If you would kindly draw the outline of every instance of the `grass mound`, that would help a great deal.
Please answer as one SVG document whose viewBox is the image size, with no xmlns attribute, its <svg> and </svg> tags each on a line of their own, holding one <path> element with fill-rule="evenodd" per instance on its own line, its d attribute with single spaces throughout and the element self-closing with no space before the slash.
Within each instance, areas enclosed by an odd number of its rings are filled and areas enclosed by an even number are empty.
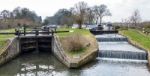
<svg viewBox="0 0 150 76">
<path fill-rule="evenodd" d="M 89 30 L 83 29 L 79 29 L 65 28 L 61 28 L 56 31 L 68 31 L 68 30 L 71 32 L 59 33 L 55 34 L 59 37 L 61 43 L 64 50 L 67 55 L 68 56 L 72 57 L 77 56 L 83 56 L 91 52 L 96 49 L 97 49 L 97 43 L 95 37 L 91 34 Z"/>
<path fill-rule="evenodd" d="M 75 33 L 75 34 L 67 36 L 67 37 L 63 39 L 65 40 L 62 40 L 63 45 L 65 45 L 64 48 L 65 49 L 68 51 L 72 52 L 72 53 L 84 51 L 86 48 L 87 47 L 89 47 L 87 45 L 89 44 L 86 38 L 78 33 Z"/>
</svg>

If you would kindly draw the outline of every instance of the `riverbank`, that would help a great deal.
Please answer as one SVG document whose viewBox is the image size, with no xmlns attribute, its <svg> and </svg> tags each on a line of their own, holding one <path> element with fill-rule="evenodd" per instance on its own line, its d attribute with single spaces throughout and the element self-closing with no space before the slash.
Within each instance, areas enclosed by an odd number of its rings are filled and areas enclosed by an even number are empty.
<svg viewBox="0 0 150 76">
<path fill-rule="evenodd" d="M 96 39 L 89 31 L 90 30 L 82 29 L 73 29 L 69 28 L 65 29 L 64 28 L 62 29 L 57 29 L 60 30 L 69 30 L 69 32 L 63 33 L 58 33 L 55 35 L 57 43 L 60 43 L 60 47 L 58 48 L 62 48 L 61 50 L 61 54 L 62 52 L 63 56 L 65 59 L 60 59 L 60 57 L 58 58 L 62 61 L 63 60 L 67 60 L 63 62 L 70 68 L 77 68 L 86 63 L 96 58 L 97 56 L 98 49 L 98 45 Z M 67 62 L 69 63 L 66 63 Z"/>
<path fill-rule="evenodd" d="M 8 40 L 15 37 L 15 35 L 0 35 L 0 56 L 2 52 L 3 54 L 3 49 L 7 46 L 10 41 Z M 15 32 L 15 30 L 13 29 L 8 29 L 4 30 L 0 30 L 0 32 Z"/>
<path fill-rule="evenodd" d="M 147 51 L 148 53 L 148 60 L 149 64 L 148 65 L 150 69 L 150 36 L 148 35 L 146 35 L 140 31 L 139 31 L 135 29 L 129 29 L 127 30 L 123 30 L 119 31 L 119 35 L 120 34 L 128 38 L 129 42 L 134 45 Z"/>
<path fill-rule="evenodd" d="M 19 44 L 16 38 L 15 39 L 15 35 L 9 34 L 7 35 L 0 35 L 0 65 L 1 65 L 11 60 L 11 59 L 16 57 L 19 53 L 19 49 L 18 48 Z M 0 32 L 15 32 L 15 30 L 13 29 L 7 29 L 3 30 L 0 30 Z"/>
<path fill-rule="evenodd" d="M 129 40 L 136 45 L 148 51 L 150 51 L 150 36 L 149 35 L 145 35 L 141 32 L 137 30 L 133 29 L 128 29 L 130 30 L 125 30 L 119 31 L 120 34 L 125 36 L 128 37 Z"/>
<path fill-rule="evenodd" d="M 2 50 L 1 48 L 0 61 L 0 65 L 1 65 L 9 61 L 19 55 L 20 51 L 18 47 L 19 47 L 19 43 L 17 39 L 18 38 L 15 38 L 7 40 L 9 42 L 5 44 L 8 44 L 4 46 Z"/>
</svg>

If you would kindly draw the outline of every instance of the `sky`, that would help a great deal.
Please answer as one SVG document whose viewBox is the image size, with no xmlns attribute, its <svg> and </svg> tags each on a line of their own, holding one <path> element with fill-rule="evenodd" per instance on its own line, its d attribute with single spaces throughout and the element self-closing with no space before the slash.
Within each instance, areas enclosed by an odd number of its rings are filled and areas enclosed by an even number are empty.
<svg viewBox="0 0 150 76">
<path fill-rule="evenodd" d="M 110 17 L 104 17 L 103 21 L 104 20 L 106 22 L 119 22 L 123 20 L 121 19 L 125 19 L 132 15 L 133 11 L 137 9 L 140 11 L 140 16 L 141 14 L 142 21 L 150 21 L 150 0 L 0 0 L 0 11 L 5 10 L 5 9 L 8 10 L 12 11 L 15 8 L 19 6 L 20 7 L 24 7 L 28 8 L 33 11 L 35 11 L 38 15 L 42 16 L 43 20 L 46 16 L 52 16 L 60 9 L 64 8 L 69 9 L 69 8 L 74 6 L 74 4 L 78 3 L 80 1 L 84 1 L 89 4 L 87 5 L 89 6 L 99 5 L 103 4 L 107 5 L 108 8 L 112 14 L 112 16 Z"/>
</svg>

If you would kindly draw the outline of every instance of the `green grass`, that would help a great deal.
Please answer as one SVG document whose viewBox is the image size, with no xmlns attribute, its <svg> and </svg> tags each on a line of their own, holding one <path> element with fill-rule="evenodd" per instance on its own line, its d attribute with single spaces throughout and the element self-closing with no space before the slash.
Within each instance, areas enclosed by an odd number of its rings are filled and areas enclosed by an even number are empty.
<svg viewBox="0 0 150 76">
<path fill-rule="evenodd" d="M 7 41 L 9 38 L 12 38 L 16 35 L 0 35 L 0 52 L 2 48 L 6 45 Z M 0 32 L 15 32 L 15 30 L 13 29 L 9 29 L 5 30 L 0 30 Z"/>
<path fill-rule="evenodd" d="M 90 35 L 92 34 L 88 31 L 90 30 L 83 29 L 79 29 L 67 28 L 60 28 L 56 30 L 59 31 L 74 31 L 72 32 L 68 32 L 58 33 L 56 34 L 60 37 L 64 37 L 67 36 L 78 33 L 82 35 Z"/>
<path fill-rule="evenodd" d="M 4 30 L 0 30 L 0 32 L 15 32 L 15 29 L 6 29 Z"/>
<path fill-rule="evenodd" d="M 71 55 L 75 55 L 79 54 L 84 53 L 84 51 L 88 48 L 81 48 L 80 50 L 72 51 L 70 53 Z"/>
<path fill-rule="evenodd" d="M 133 29 L 128 29 L 130 30 L 125 30 L 121 31 L 122 34 L 126 36 L 133 41 L 139 44 L 144 48 L 150 50 L 150 36 L 149 35 L 145 35 L 145 34 L 137 30 Z"/>
</svg>

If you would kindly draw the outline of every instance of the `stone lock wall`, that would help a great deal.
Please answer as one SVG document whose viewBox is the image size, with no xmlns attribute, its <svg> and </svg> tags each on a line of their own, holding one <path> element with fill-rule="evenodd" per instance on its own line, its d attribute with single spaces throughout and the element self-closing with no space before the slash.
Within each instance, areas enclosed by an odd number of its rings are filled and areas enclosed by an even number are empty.
<svg viewBox="0 0 150 76">
<path fill-rule="evenodd" d="M 10 39 L 8 45 L 3 49 L 1 50 L 5 51 L 0 55 L 0 65 L 1 65 L 7 62 L 18 55 L 20 52 L 18 46 L 19 48 L 19 43 L 17 39 L 18 38 L 15 38 L 11 40 Z"/>
</svg>

